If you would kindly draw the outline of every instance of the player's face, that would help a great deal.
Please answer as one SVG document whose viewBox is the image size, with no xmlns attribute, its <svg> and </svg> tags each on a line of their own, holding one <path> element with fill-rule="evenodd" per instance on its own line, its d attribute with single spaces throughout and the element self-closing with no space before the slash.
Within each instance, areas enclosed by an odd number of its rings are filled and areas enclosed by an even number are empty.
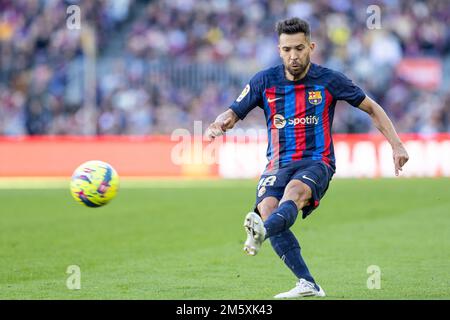
<svg viewBox="0 0 450 320">
<path fill-rule="evenodd" d="M 282 33 L 279 38 L 279 46 L 280 57 L 282 58 L 285 68 L 290 75 L 295 79 L 304 73 L 310 62 L 310 55 L 314 48 L 316 43 L 310 42 L 304 33 L 288 34 Z"/>
</svg>

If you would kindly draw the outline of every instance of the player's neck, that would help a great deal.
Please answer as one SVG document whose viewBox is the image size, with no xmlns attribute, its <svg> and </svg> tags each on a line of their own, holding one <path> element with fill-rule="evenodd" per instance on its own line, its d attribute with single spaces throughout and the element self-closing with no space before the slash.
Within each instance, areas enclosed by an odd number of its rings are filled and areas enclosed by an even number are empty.
<svg viewBox="0 0 450 320">
<path fill-rule="evenodd" d="M 311 62 L 310 62 L 302 73 L 297 76 L 295 76 L 289 73 L 285 67 L 285 76 L 287 80 L 292 81 L 297 81 L 303 79 L 305 77 L 309 70 L 311 65 Z"/>
</svg>

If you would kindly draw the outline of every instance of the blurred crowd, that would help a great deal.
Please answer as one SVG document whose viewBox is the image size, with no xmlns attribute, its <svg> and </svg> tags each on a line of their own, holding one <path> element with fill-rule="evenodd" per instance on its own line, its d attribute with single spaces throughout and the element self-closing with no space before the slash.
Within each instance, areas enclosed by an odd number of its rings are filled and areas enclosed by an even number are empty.
<svg viewBox="0 0 450 320">
<path fill-rule="evenodd" d="M 433 133 L 450 131 L 450 87 L 447 73 L 442 70 L 442 80 L 436 88 L 422 89 L 397 75 L 396 66 L 405 58 L 429 57 L 438 60 L 444 70 L 450 63 L 450 2 L 437 0 L 417 1 L 397 0 L 371 1 L 351 0 L 283 1 L 271 0 L 156 0 L 147 2 L 136 0 L 69 1 L 45 0 L 0 0 L 0 135 L 47 134 L 84 134 L 88 122 L 93 123 L 94 134 L 167 134 L 178 128 L 192 129 L 194 120 L 211 121 L 237 97 L 248 79 L 257 71 L 280 62 L 277 51 L 277 37 L 274 30 L 276 21 L 297 15 L 311 23 L 313 41 L 318 42 L 313 61 L 343 72 L 383 106 L 401 132 Z M 343 104 L 336 107 L 334 132 L 370 132 L 374 129 L 367 115 Z M 77 5 L 81 13 L 81 29 L 70 29 L 67 24 L 67 7 Z M 88 27 L 95 30 L 97 45 L 94 71 L 83 62 L 90 59 Z M 366 22 L 371 13 L 367 7 L 376 4 L 381 10 L 381 29 L 370 29 Z M 242 127 L 264 128 L 263 112 L 253 111 Z M 95 75 L 97 85 L 93 88 L 86 86 L 85 72 Z M 94 112 L 87 118 L 85 113 L 88 96 L 93 98 Z M 201 86 L 192 86 L 198 77 L 204 79 Z M 215 72 L 215 76 L 209 79 L 205 67 Z M 191 72 L 180 72 L 187 66 L 192 66 Z"/>
</svg>

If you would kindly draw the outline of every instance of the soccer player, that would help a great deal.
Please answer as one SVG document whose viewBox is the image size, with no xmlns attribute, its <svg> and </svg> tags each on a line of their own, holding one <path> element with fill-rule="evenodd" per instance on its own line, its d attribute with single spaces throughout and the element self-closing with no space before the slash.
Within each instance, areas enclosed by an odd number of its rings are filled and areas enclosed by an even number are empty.
<svg viewBox="0 0 450 320">
<path fill-rule="evenodd" d="M 244 246 L 246 253 L 253 256 L 257 254 L 265 240 L 269 239 L 274 250 L 299 280 L 291 291 L 278 294 L 274 298 L 290 298 L 310 296 L 325 296 L 325 292 L 315 281 L 302 257 L 299 243 L 289 228 L 294 224 L 300 209 L 304 220 L 318 206 L 327 189 L 335 171 L 335 160 L 331 131 L 335 105 L 338 100 L 343 100 L 369 114 L 374 124 L 391 144 L 396 176 L 408 160 L 408 155 L 390 120 L 382 108 L 342 73 L 311 63 L 310 56 L 316 45 L 311 41 L 310 28 L 307 22 L 297 18 L 277 22 L 276 28 L 279 38 L 279 55 L 284 63 L 258 73 L 251 79 L 235 102 L 210 125 L 205 133 L 207 139 L 211 140 L 223 134 L 241 120 L 253 109 L 258 106 L 264 110 L 268 129 L 268 148 L 267 153 L 268 163 L 257 186 L 255 210 L 245 216 L 244 225 L 247 235 L 247 239 Z"/>
</svg>

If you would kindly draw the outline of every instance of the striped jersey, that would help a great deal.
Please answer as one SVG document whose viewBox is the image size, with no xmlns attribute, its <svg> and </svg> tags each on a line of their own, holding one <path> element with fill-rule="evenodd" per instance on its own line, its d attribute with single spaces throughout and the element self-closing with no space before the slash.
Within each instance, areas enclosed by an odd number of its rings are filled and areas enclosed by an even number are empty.
<svg viewBox="0 0 450 320">
<path fill-rule="evenodd" d="M 279 65 L 256 74 L 245 87 L 241 94 L 230 107 L 242 121 L 252 109 L 259 106 L 264 110 L 268 131 L 267 166 L 265 171 L 272 171 L 299 160 L 321 160 L 335 170 L 335 160 L 332 136 L 332 124 L 336 102 L 343 99 L 353 106 L 358 107 L 365 97 L 365 93 L 342 73 L 312 63 L 305 77 L 297 81 L 291 81 L 286 79 L 283 65 Z"/>
</svg>

